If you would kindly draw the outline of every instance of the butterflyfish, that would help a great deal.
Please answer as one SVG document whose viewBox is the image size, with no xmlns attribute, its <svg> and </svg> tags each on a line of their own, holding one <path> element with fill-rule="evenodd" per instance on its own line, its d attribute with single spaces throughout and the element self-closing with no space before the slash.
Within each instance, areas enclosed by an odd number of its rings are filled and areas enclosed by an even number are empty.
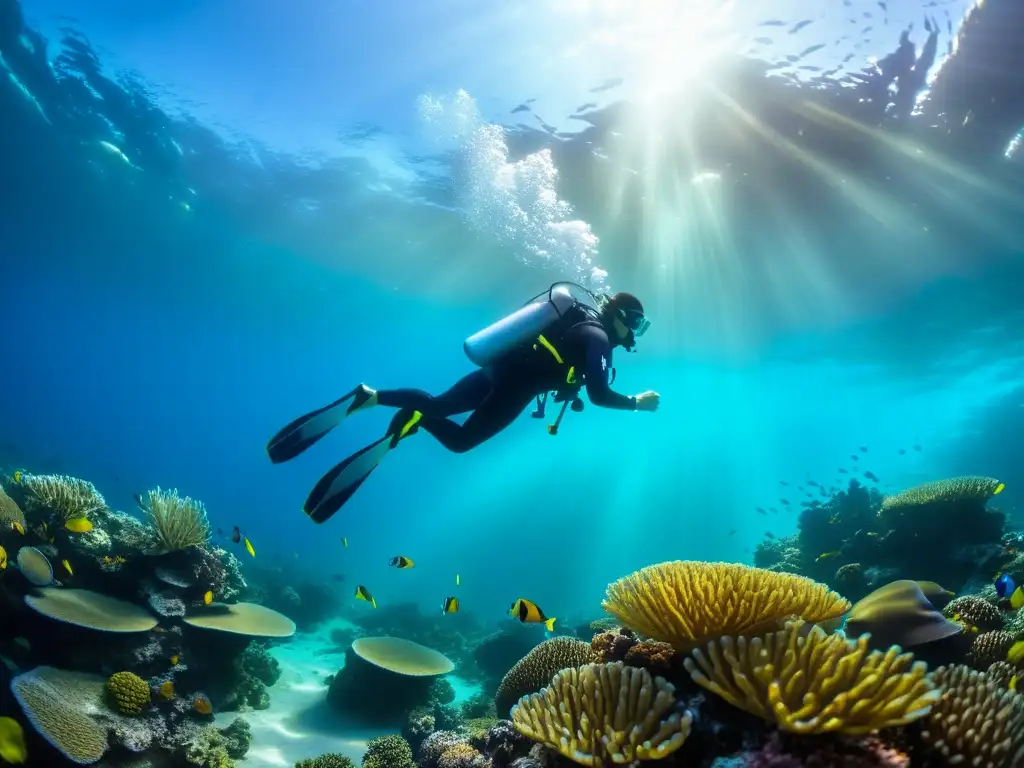
<svg viewBox="0 0 1024 768">
<path fill-rule="evenodd" d="M 540 607 L 530 601 L 523 598 L 519 598 L 512 605 L 509 612 L 512 616 L 517 618 L 522 623 L 540 623 L 544 625 L 548 631 L 553 631 L 553 627 L 556 620 L 554 617 L 548 619 Z"/>
<path fill-rule="evenodd" d="M 170 662 L 172 666 L 176 666 L 178 664 L 179 660 L 179 656 L 177 655 L 172 655 L 170 658 Z"/>
<path fill-rule="evenodd" d="M 823 553 L 816 558 L 816 562 L 825 561 L 839 556 L 842 553 L 839 551 L 833 551 L 829 552 Z"/>
<path fill-rule="evenodd" d="M 391 558 L 388 565 L 401 569 L 410 568 L 414 567 L 414 562 L 408 558 L 400 555 Z"/>
<path fill-rule="evenodd" d="M 446 597 L 443 602 L 442 611 L 443 614 L 456 613 L 459 611 L 459 600 L 455 597 Z"/>
<path fill-rule="evenodd" d="M 377 607 L 375 600 L 372 595 L 366 587 L 362 585 L 357 585 L 354 596 L 358 599 L 368 602 L 375 608 Z"/>
<path fill-rule="evenodd" d="M 1 544 L 0 546 L 0 570 L 6 569 L 7 565 L 7 553 Z"/>
<path fill-rule="evenodd" d="M 173 698 L 175 693 L 173 681 L 166 681 L 160 685 L 159 692 L 162 698 L 169 700 Z"/>
</svg>

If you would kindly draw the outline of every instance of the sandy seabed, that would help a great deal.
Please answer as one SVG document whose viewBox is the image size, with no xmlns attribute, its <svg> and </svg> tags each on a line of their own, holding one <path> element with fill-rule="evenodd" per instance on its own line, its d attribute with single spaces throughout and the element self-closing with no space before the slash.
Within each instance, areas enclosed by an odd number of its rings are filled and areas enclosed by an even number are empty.
<svg viewBox="0 0 1024 768">
<path fill-rule="evenodd" d="M 321 625 L 316 632 L 298 634 L 288 643 L 273 647 L 270 652 L 281 665 L 281 677 L 270 690 L 271 704 L 267 710 L 240 713 L 227 711 L 216 716 L 216 725 L 223 728 L 240 715 L 252 728 L 252 742 L 244 764 L 253 768 L 292 768 L 297 761 L 329 752 L 341 753 L 351 758 L 358 766 L 369 739 L 396 731 L 368 729 L 364 726 L 347 723 L 326 704 L 327 678 L 337 673 L 344 663 L 344 652 L 329 640 L 332 629 L 351 628 L 350 624 L 340 621 Z M 455 689 L 458 702 L 472 696 L 477 689 L 450 675 L 449 680 Z"/>
</svg>

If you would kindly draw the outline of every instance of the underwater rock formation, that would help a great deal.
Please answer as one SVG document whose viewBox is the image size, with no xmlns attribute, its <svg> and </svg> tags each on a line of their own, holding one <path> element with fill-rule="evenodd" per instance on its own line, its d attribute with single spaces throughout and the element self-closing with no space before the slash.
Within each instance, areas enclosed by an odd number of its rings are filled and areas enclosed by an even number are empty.
<svg viewBox="0 0 1024 768">
<path fill-rule="evenodd" d="M 400 727 L 405 726 L 411 712 L 430 703 L 436 677 L 452 671 L 453 663 L 438 652 L 415 643 L 391 637 L 362 638 L 352 643 L 346 651 L 344 665 L 331 681 L 326 699 L 333 708 L 365 723 Z"/>
</svg>

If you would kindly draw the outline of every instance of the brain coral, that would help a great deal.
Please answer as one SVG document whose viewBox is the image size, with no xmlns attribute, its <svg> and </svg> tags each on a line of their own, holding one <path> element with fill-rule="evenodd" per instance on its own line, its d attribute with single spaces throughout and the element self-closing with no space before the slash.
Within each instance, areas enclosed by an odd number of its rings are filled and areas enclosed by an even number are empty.
<svg viewBox="0 0 1024 768">
<path fill-rule="evenodd" d="M 609 585 L 603 607 L 626 626 L 635 631 L 685 651 L 722 635 L 746 635 L 779 628 L 787 618 L 798 617 L 814 622 L 838 618 L 851 608 L 851 603 L 825 586 L 807 578 L 787 573 L 779 573 L 738 564 L 694 561 L 675 561 L 646 567 Z"/>
<path fill-rule="evenodd" d="M 90 713 L 102 707 L 104 684 L 102 678 L 87 674 L 60 670 L 52 667 L 40 666 L 11 680 L 11 690 L 31 724 L 46 740 L 72 762 L 80 764 L 92 764 L 102 758 L 108 747 L 107 728 L 93 720 Z"/>
<path fill-rule="evenodd" d="M 509 670 L 500 683 L 495 699 L 496 710 L 499 717 L 505 718 L 515 703 L 524 695 L 538 691 L 550 683 L 555 674 L 564 669 L 583 666 L 595 661 L 595 653 L 589 644 L 574 638 L 557 637 L 546 640 L 535 647 Z"/>
<path fill-rule="evenodd" d="M 150 702 L 150 690 L 146 681 L 133 673 L 122 670 L 111 675 L 106 684 L 107 693 L 120 713 L 128 715 L 138 715 Z"/>
</svg>

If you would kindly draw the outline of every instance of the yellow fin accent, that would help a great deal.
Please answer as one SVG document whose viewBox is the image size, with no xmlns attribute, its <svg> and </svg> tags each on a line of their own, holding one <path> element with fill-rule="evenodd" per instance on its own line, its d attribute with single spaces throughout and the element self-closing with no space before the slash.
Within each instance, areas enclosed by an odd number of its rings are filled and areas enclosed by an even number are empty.
<svg viewBox="0 0 1024 768">
<path fill-rule="evenodd" d="M 1011 607 L 1016 610 L 1024 606 L 1024 591 L 1021 587 L 1017 587 L 1010 598 Z"/>
</svg>

